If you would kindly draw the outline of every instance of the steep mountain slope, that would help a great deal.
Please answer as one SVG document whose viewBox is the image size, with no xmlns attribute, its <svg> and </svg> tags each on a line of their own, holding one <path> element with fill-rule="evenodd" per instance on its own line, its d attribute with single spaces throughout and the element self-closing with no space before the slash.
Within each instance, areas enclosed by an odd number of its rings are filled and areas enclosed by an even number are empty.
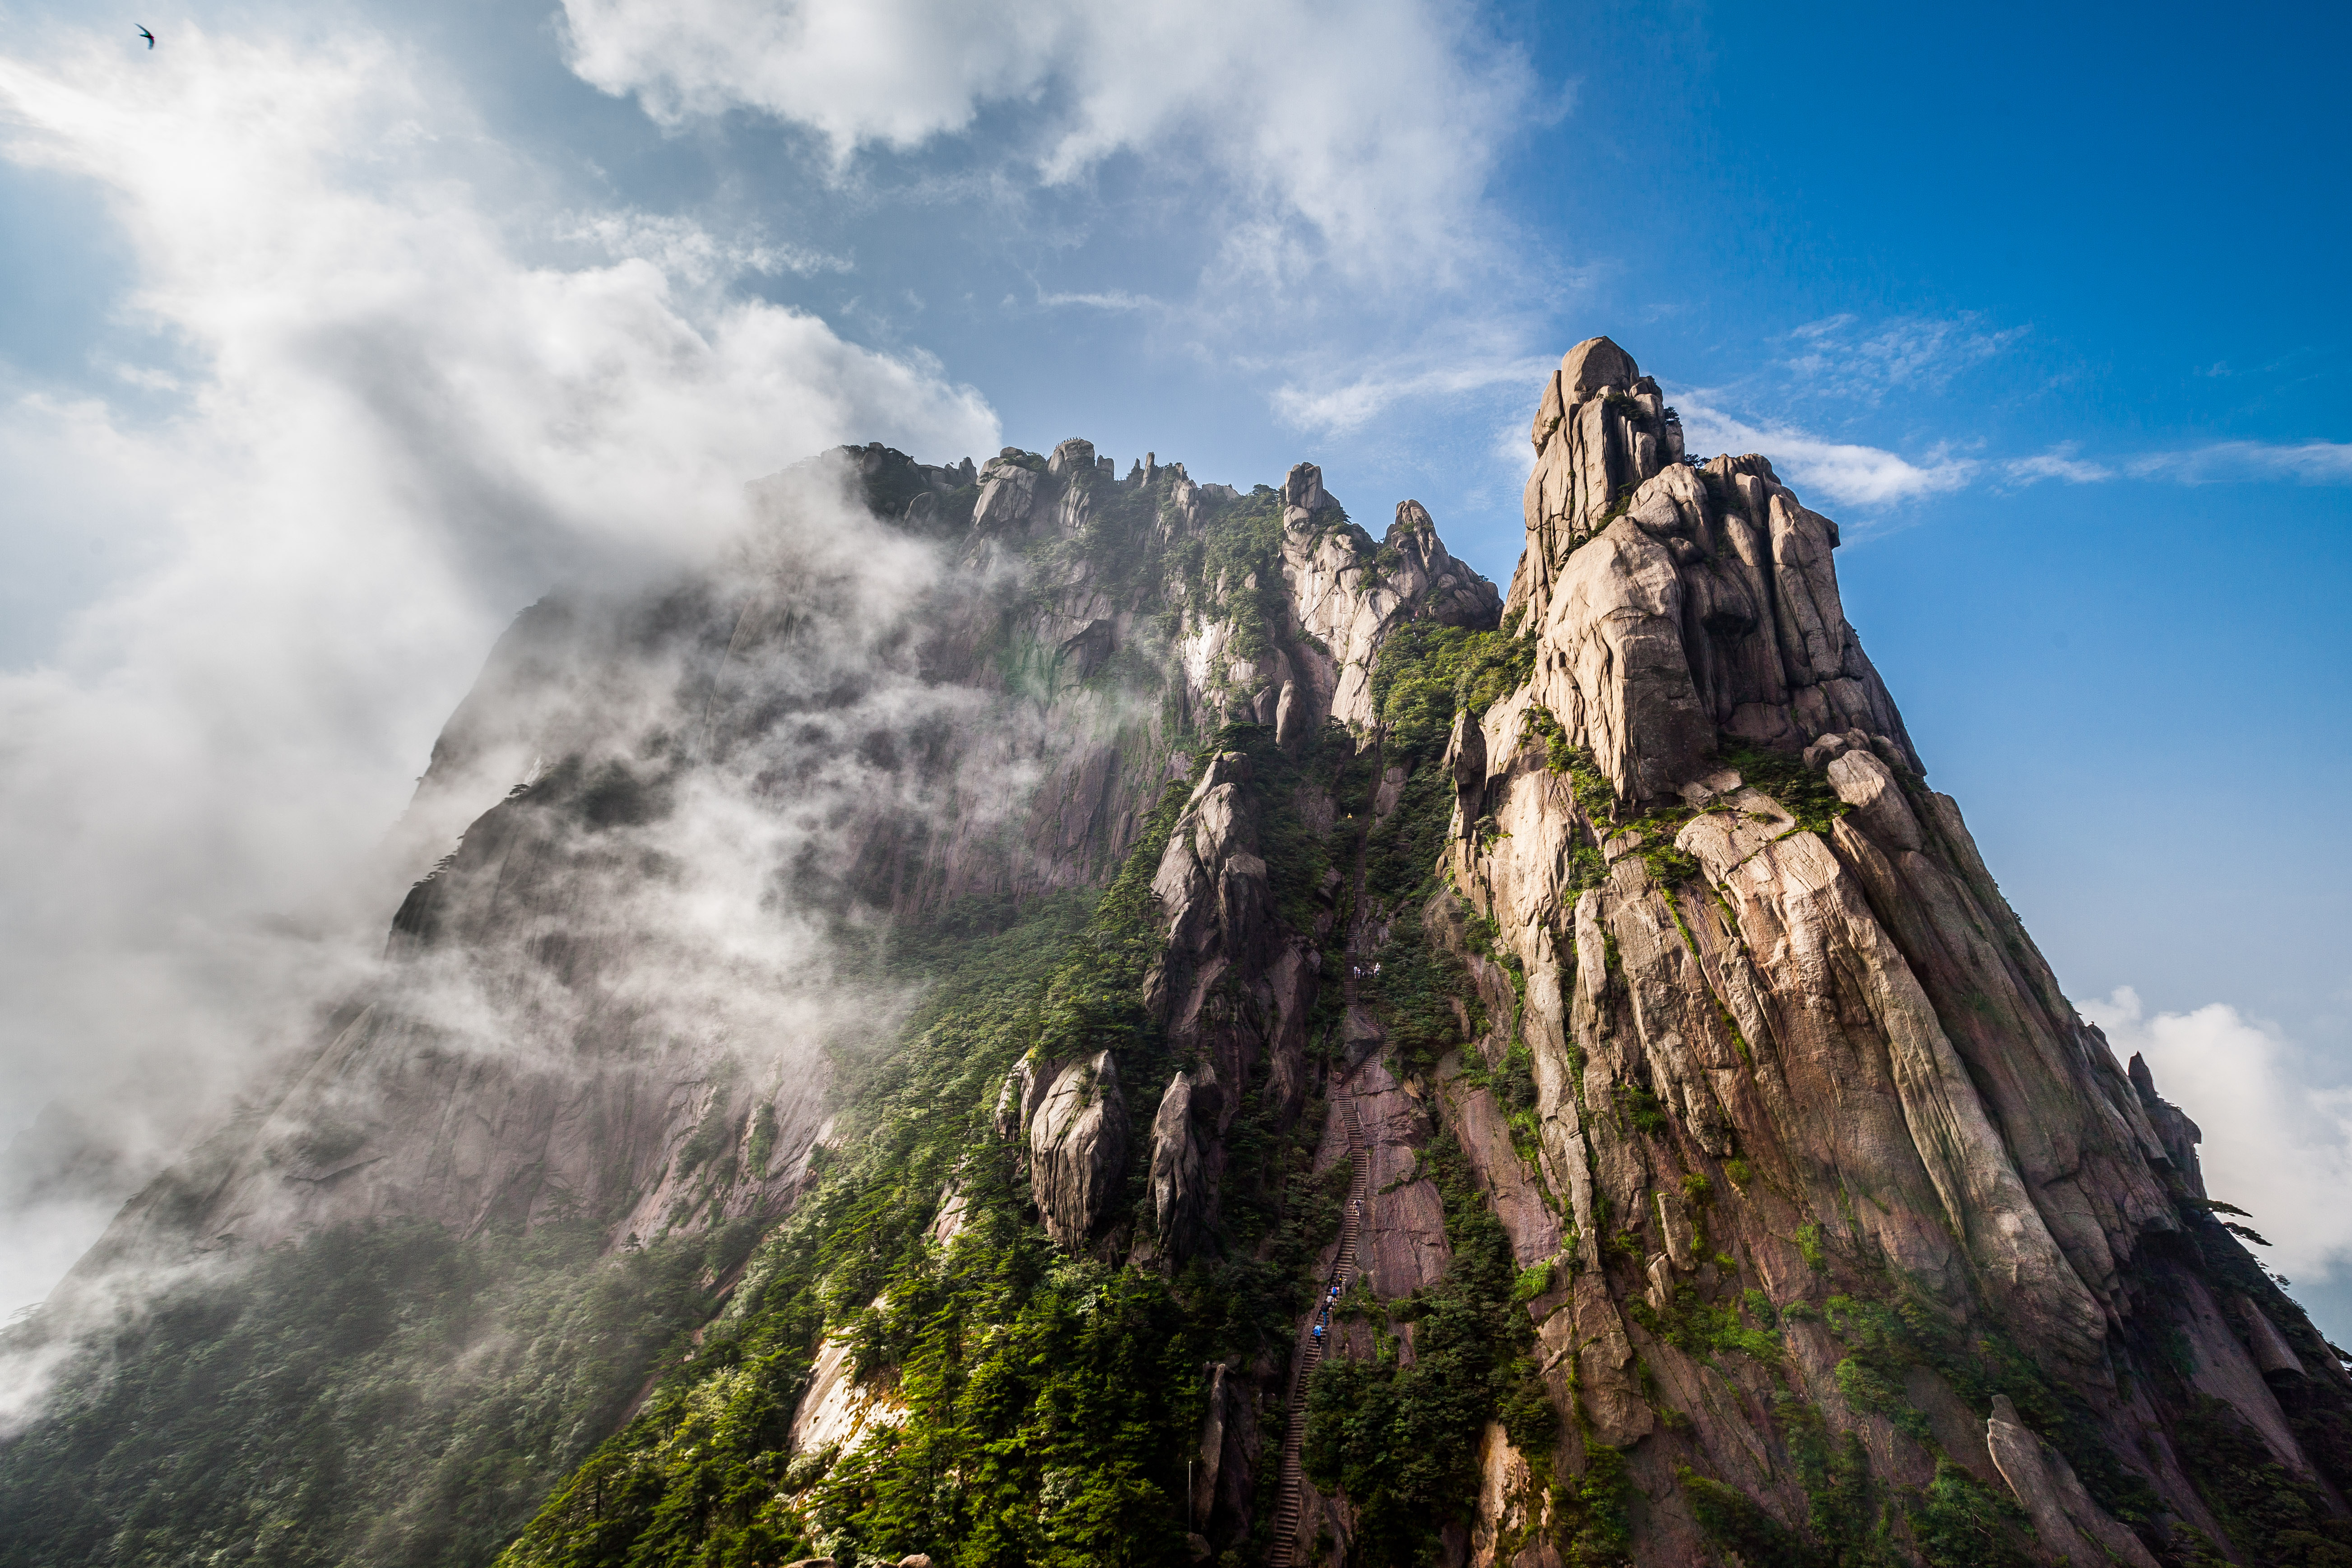
<svg viewBox="0 0 2352 1568">
<path fill-rule="evenodd" d="M 2352 1563 L 2352 1379 L 2219 1219 L 2196 1168 L 2194 1126 L 2074 1012 L 1924 766 L 1840 603 L 1836 533 L 1753 456 L 1687 461 L 1675 416 L 1623 351 L 1601 338 L 1573 349 L 1539 399 L 1525 552 L 1507 598 L 1451 557 L 1411 500 L 1377 544 L 1302 466 L 1246 495 L 1147 462 L 1121 479 L 1083 440 L 945 469 L 853 448 L 757 486 L 766 526 L 728 568 L 627 604 L 551 599 L 520 620 L 437 747 L 419 810 L 509 789 L 399 910 L 381 981 L 350 1004 L 310 1068 L 137 1200 L 20 1346 L 68 1352 L 53 1410 L 0 1451 L 0 1563 L 173 1560 L 554 1563 Z M 79 1352 L 63 1324 L 110 1279 L 164 1268 L 184 1281 Z"/>
</svg>

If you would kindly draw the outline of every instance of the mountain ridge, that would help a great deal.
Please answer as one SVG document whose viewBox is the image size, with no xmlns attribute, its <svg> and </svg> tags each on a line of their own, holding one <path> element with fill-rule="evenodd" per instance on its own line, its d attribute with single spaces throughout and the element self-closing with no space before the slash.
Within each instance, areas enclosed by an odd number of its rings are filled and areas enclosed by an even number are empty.
<svg viewBox="0 0 2352 1568">
<path fill-rule="evenodd" d="M 512 1247 L 539 1234 L 575 1238 L 530 1287 L 575 1304 L 623 1276 L 644 1281 L 625 1332 L 585 1308 L 466 1373 L 390 1334 L 349 1355 L 448 1411 L 430 1470 L 461 1527 L 415 1514 L 415 1461 L 371 1458 L 364 1507 L 294 1513 L 278 1561 L 585 1563 L 935 1562 L 1958 1563 L 2352 1561 L 2352 1385 L 2333 1351 L 2222 1226 L 2196 1167 L 2194 1125 L 2074 1011 L 1921 761 L 1839 597 L 1836 530 L 1754 456 L 1693 461 L 1657 385 L 1612 342 L 1573 348 L 1538 400 L 1524 552 L 1506 595 L 1450 555 L 1417 501 L 1375 542 L 1304 464 L 1245 494 L 1148 459 L 1121 479 L 1085 440 L 939 468 L 877 446 L 842 449 L 751 487 L 765 528 L 722 568 L 619 605 L 549 601 L 520 617 L 436 746 L 419 810 L 516 779 L 394 917 L 385 973 L 288 1093 L 135 1200 L 71 1286 L 196 1245 L 287 1273 L 327 1245 Z M 243 1540 L 264 1483 L 241 1479 L 133 1542 L 65 1500 L 68 1456 L 114 1468 L 92 1497 L 122 1510 L 166 1484 L 121 1437 L 105 1373 L 82 1362 L 61 1415 L 7 1440 L 20 1563 Z M 603 1335 L 604 1373 L 575 1382 L 562 1436 L 527 1415 L 542 1357 Z M 1297 1508 L 1274 1527 L 1291 1363 L 1311 1341 Z M 167 1371 L 240 1329 L 166 1347 L 133 1323 L 110 1341 L 117 1364 Z M 1347 1175 L 1363 1161 L 1352 1273 L 1334 1279 Z"/>
</svg>

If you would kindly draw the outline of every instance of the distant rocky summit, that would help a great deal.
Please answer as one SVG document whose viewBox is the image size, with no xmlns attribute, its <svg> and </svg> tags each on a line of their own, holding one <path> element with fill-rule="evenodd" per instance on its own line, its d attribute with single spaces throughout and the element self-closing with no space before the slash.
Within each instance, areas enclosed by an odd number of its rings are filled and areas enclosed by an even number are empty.
<svg viewBox="0 0 2352 1568">
<path fill-rule="evenodd" d="M 726 565 L 625 601 L 558 595 L 521 616 L 437 745 L 419 801 L 494 800 L 393 917 L 383 975 L 336 1016 L 310 1062 L 142 1194 L 13 1348 L 56 1379 L 41 1415 L 0 1443 L 0 1565 L 96 1562 L 978 1564 L 2160 1564 L 2352 1563 L 2352 1377 L 2202 1184 L 2194 1123 L 2074 1010 L 1925 764 L 1839 594 L 1838 532 L 1755 455 L 1697 458 L 1654 381 L 1605 337 L 1576 345 L 1537 395 L 1525 550 L 1506 594 L 1451 555 L 1415 500 L 1375 540 L 1304 464 L 1244 493 L 1147 458 L 1124 474 L 1084 440 L 934 468 L 878 446 L 831 453 L 752 487 L 761 528 Z"/>
</svg>

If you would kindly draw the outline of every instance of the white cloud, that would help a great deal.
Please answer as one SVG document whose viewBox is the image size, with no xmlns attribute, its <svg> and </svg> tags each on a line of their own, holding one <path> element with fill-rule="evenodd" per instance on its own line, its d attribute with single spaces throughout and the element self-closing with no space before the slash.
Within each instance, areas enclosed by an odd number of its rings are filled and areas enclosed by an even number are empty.
<svg viewBox="0 0 2352 1568">
<path fill-rule="evenodd" d="M 2168 479 L 2192 484 L 2235 480 L 2291 479 L 2308 484 L 2352 484 L 2352 444 L 2315 440 L 2298 443 L 2223 442 L 2177 451 L 2147 455 L 2126 462 L 2123 468 L 2133 477 Z"/>
<path fill-rule="evenodd" d="M 2229 441 L 2126 458 L 2093 459 L 2081 457 L 2074 441 L 2014 458 L 1957 458 L 1942 447 L 1917 462 L 1876 447 L 1825 441 L 1785 422 L 1751 426 L 1701 403 L 1685 406 L 1685 424 L 1707 432 L 1693 438 L 1693 447 L 1721 438 L 1729 450 L 1759 449 L 1834 498 L 1853 504 L 1885 504 L 1957 489 L 1982 477 L 2019 487 L 2048 480 L 2087 485 L 2126 478 L 2187 484 L 2289 479 L 2308 484 L 2352 484 L 2352 443 Z M 1796 404 L 1812 398 L 1872 408 L 1897 391 L 1940 391 L 1961 371 L 2002 354 L 2029 334 L 2029 328 L 1990 329 L 1974 311 L 1949 318 L 1895 317 L 1865 323 L 1856 314 L 1842 313 L 1801 325 L 1786 334 L 1794 350 L 1772 380 L 1772 396 Z M 1738 400 L 1752 405 L 1759 401 L 1750 386 Z"/>
<path fill-rule="evenodd" d="M 2121 477 L 2189 484 L 2291 479 L 2307 484 L 2352 484 L 2352 444 L 2314 440 L 2299 443 L 2227 442 L 2147 455 L 2116 462 L 2098 462 L 2077 458 L 2072 443 L 2027 458 L 2009 460 L 2000 466 L 2007 478 L 2021 484 L 2053 479 L 2073 483 L 2105 482 Z"/>
<path fill-rule="evenodd" d="M 2038 455 L 2009 460 L 2000 466 L 2010 480 L 2024 485 L 2052 479 L 2071 483 L 2096 483 L 2115 478 L 2115 471 L 2107 466 L 2074 458 L 2075 445 L 2067 442 Z"/>
<path fill-rule="evenodd" d="M 1318 388 L 1293 384 L 1276 388 L 1272 400 L 1277 416 L 1297 428 L 1333 436 L 1355 431 L 1397 402 L 1454 397 L 1497 387 L 1540 387 L 1553 363 L 1542 357 L 1494 356 L 1444 363 L 1415 369 L 1393 365 L 1384 370 L 1360 373 L 1342 386 Z M 1517 445 L 1528 447 L 1523 427 Z"/>
<path fill-rule="evenodd" d="M 10 534 L 107 540 L 106 576 L 37 665 L 0 673 L 0 849 L 10 893 L 0 908 L 0 1135 L 60 1091 L 110 1095 L 110 1131 L 136 1145 L 146 1124 L 201 1112 L 236 1065 L 304 1034 L 304 1005 L 337 991 L 367 958 L 410 868 L 370 857 L 498 627 L 558 577 L 644 582 L 715 549 L 742 518 L 742 481 L 831 443 L 878 438 L 937 459 L 997 446 L 992 411 L 929 361 L 859 349 L 813 317 L 723 292 L 728 268 L 762 266 L 761 253 L 632 212 L 583 217 L 539 199 L 546 179 L 491 144 L 427 64 L 362 31 L 314 47 L 184 27 L 151 58 L 82 35 L 0 51 L 0 156 L 87 181 L 108 200 L 137 269 L 125 317 L 152 331 L 152 390 L 112 402 L 16 388 L 0 405 L 0 491 L 16 499 Z M 556 267 L 533 255 L 533 223 L 542 247 L 572 231 L 610 236 L 623 260 Z M 0 1302 L 38 1289 L 0 1256 Z"/>
<path fill-rule="evenodd" d="M 1888 450 L 1864 445 L 1830 441 L 1783 425 L 1751 425 L 1686 395 L 1675 398 L 1684 423 L 1687 448 L 1695 453 L 1760 453 L 1772 460 L 1776 471 L 1802 495 L 1848 506 L 1884 507 L 1956 490 L 1969 483 L 1980 467 L 1975 460 L 1953 458 L 1940 449 L 1916 462 Z"/>
<path fill-rule="evenodd" d="M 613 258 L 640 258 L 653 264 L 670 282 L 700 288 L 726 284 L 747 272 L 768 274 L 789 272 L 804 277 L 822 272 L 847 273 L 856 269 L 851 258 L 756 237 L 720 237 L 693 220 L 674 216 L 632 211 L 581 213 L 557 230 L 557 237 L 587 242 Z"/>
<path fill-rule="evenodd" d="M 1049 292 L 1040 289 L 1034 301 L 1039 308 L 1053 309 L 1073 306 L 1115 312 L 1157 311 L 1161 306 L 1160 301 L 1149 296 L 1120 289 Z"/>
<path fill-rule="evenodd" d="M 2209 1194 L 2251 1213 L 2251 1226 L 2273 1245 L 2259 1254 L 2280 1271 L 2308 1283 L 2332 1271 L 2352 1253 L 2352 1205 L 2318 1200 L 2352 1189 L 2352 1089 L 2324 1087 L 2307 1081 L 2306 1055 L 2272 1027 L 2218 1002 L 2186 1013 L 2148 1014 L 2133 988 L 2121 987 L 2106 999 L 2076 1004 L 2084 1016 L 2103 1028 L 2120 1057 L 2145 1056 L 2159 1093 L 2183 1109 L 2204 1133 L 2200 1153 Z"/>
<path fill-rule="evenodd" d="M 1799 326 L 1790 333 L 1798 351 L 1783 363 L 1812 393 L 1874 405 L 1891 389 L 1908 387 L 1941 388 L 1960 370 L 1993 357 L 2026 335 L 2026 328 L 1988 330 L 1970 313 L 1953 319 L 1893 318 L 1860 329 L 1858 317 L 1844 313 Z"/>
<path fill-rule="evenodd" d="M 1491 260 L 1497 220 L 1481 204 L 1498 145 L 1528 118 L 1535 87 L 1520 53 L 1487 36 L 1469 7 L 1444 0 L 1218 0 L 1181 7 L 1118 5 L 1096 0 L 564 0 L 572 69 L 606 92 L 635 95 L 650 115 L 668 124 L 745 108 L 805 127 L 825 141 L 838 169 L 866 147 L 909 150 L 971 131 L 992 110 L 1020 119 L 1034 176 L 1052 186 L 1087 180 L 1118 154 L 1141 154 L 1153 180 L 1187 183 L 1213 174 L 1222 186 L 1223 275 L 1273 284 L 1325 263 L 1351 277 L 1435 288 Z"/>
</svg>

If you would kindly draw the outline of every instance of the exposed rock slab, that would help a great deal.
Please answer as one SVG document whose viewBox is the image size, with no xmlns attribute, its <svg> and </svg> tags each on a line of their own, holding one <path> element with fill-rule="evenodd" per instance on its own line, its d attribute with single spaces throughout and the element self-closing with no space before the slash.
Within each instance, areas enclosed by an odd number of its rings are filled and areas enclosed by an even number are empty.
<svg viewBox="0 0 2352 1568">
<path fill-rule="evenodd" d="M 2019 1421 L 2014 1405 L 2006 1395 L 1996 1395 L 1986 1437 L 1993 1461 L 2034 1524 L 2041 1542 L 2077 1568 L 2107 1568 L 2118 1562 L 2138 1568 L 2157 1568 L 2156 1560 L 2136 1536 L 2103 1510 L 2090 1497 L 2065 1459 Z"/>
</svg>

